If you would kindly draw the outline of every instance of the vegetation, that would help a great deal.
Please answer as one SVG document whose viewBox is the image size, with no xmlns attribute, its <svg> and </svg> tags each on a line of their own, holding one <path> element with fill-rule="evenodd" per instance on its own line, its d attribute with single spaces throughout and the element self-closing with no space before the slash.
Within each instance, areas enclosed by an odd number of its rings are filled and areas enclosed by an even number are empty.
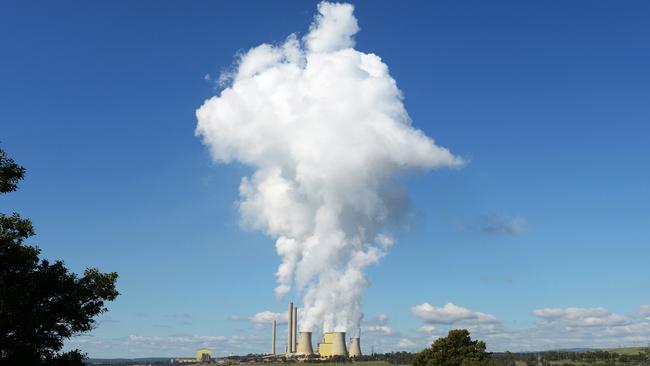
<svg viewBox="0 0 650 366">
<path fill-rule="evenodd" d="M 412 364 L 415 366 L 487 366 L 493 363 L 490 352 L 486 352 L 486 347 L 485 342 L 471 339 L 469 331 L 465 329 L 450 330 L 447 337 L 437 339 L 430 348 L 425 349 L 416 355 Z"/>
<path fill-rule="evenodd" d="M 398 352 L 380 353 L 369 355 L 364 355 L 359 358 L 358 357 L 358 361 L 374 361 L 386 363 L 393 365 L 404 365 L 411 364 L 415 358 L 416 354 L 402 351 L 403 352 Z"/>
<path fill-rule="evenodd" d="M 103 302 L 115 299 L 118 295 L 115 285 L 117 273 L 102 273 L 95 269 L 87 269 L 81 277 L 69 272 L 62 261 L 51 263 L 47 260 L 39 258 L 40 250 L 36 247 L 24 244 L 25 240 L 35 234 L 32 223 L 15 212 L 10 215 L 0 214 L 0 364 L 8 366 L 45 365 L 63 366 L 83 364 L 84 355 L 78 350 L 67 352 L 61 352 L 64 340 L 81 333 L 91 330 L 95 324 L 94 317 L 106 310 Z M 0 194 L 16 191 L 18 182 L 24 177 L 25 169 L 6 156 L 5 152 L 0 149 Z"/>
<path fill-rule="evenodd" d="M 489 353 L 485 351 L 486 347 L 484 342 L 471 340 L 469 330 L 451 330 L 447 337 L 436 340 L 431 347 L 424 350 L 416 355 L 412 363 L 415 366 L 467 366 L 480 365 L 521 366 L 650 366 L 650 348 L 641 347 L 603 350 L 563 351 L 550 351 L 535 353 L 513 353 L 509 352 Z"/>
<path fill-rule="evenodd" d="M 496 353 L 492 355 L 493 359 L 503 366 L 612 366 L 650 366 L 650 354 L 647 348 L 624 348 L 622 349 L 599 350 L 577 351 L 549 351 L 537 353 Z"/>
</svg>

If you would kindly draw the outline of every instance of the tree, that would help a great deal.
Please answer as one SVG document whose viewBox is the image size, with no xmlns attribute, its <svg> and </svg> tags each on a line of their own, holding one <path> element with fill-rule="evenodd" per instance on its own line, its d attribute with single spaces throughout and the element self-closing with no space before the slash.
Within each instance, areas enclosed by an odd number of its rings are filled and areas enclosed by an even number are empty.
<svg viewBox="0 0 650 366">
<path fill-rule="evenodd" d="M 430 348 L 424 350 L 417 354 L 413 362 L 413 366 L 486 366 L 492 364 L 491 354 L 485 351 L 486 347 L 485 343 L 481 341 L 471 341 L 469 330 L 463 329 L 457 329 L 455 330 L 450 330 L 447 337 L 437 339 Z"/>
<path fill-rule="evenodd" d="M 82 365 L 84 356 L 79 350 L 61 352 L 65 340 L 73 336 L 91 330 L 95 324 L 94 316 L 107 311 L 104 302 L 114 300 L 119 294 L 115 287 L 117 273 L 102 273 L 92 268 L 86 269 L 82 277 L 70 272 L 59 259 L 53 263 L 39 257 L 40 251 L 37 247 L 24 244 L 25 240 L 34 235 L 34 230 L 31 222 L 15 213 L 10 215 L 0 214 L 0 364 L 9 366 L 44 365 L 66 366 L 71 365 Z M 5 152 L 0 149 L 0 195 L 17 190 L 17 183 L 24 177 L 25 169 L 6 156 Z"/>
</svg>

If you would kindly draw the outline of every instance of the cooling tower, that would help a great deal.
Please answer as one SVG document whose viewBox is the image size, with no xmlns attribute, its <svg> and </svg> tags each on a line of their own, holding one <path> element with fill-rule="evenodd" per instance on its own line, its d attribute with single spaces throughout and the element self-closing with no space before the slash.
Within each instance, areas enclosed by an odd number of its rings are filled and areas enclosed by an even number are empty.
<svg viewBox="0 0 650 366">
<path fill-rule="evenodd" d="M 360 343 L 360 339 L 359 337 L 355 337 L 351 339 L 349 351 L 349 357 L 359 357 L 363 354 L 361 354 Z"/>
<path fill-rule="evenodd" d="M 332 350 L 331 352 L 332 356 L 346 356 L 348 355 L 345 342 L 345 332 L 333 332 L 332 345 Z"/>
<path fill-rule="evenodd" d="M 297 348 L 296 353 L 299 354 L 310 355 L 314 353 L 313 351 L 312 344 L 312 338 L 311 340 L 312 333 L 310 332 L 301 332 L 299 333 L 300 339 L 298 345 L 297 343 Z"/>
</svg>

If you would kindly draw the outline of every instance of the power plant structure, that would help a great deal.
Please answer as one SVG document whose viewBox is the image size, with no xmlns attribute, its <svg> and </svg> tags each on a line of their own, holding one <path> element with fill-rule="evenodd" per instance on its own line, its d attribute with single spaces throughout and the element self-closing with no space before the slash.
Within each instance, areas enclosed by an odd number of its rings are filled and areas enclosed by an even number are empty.
<svg viewBox="0 0 650 366">
<path fill-rule="evenodd" d="M 296 353 L 299 355 L 312 355 L 314 354 L 312 346 L 312 342 L 311 338 L 312 334 L 311 332 L 300 332 L 299 335 L 300 335 L 300 339 L 297 346 Z"/>
<path fill-rule="evenodd" d="M 322 342 L 318 344 L 318 351 L 320 356 L 323 357 L 342 356 L 347 357 L 348 355 L 347 349 L 345 343 L 345 332 L 325 332 L 323 336 Z"/>
<path fill-rule="evenodd" d="M 360 337 L 352 337 L 350 340 L 349 350 L 346 346 L 345 332 L 325 332 L 320 343 L 317 346 L 317 353 L 314 353 L 312 345 L 312 332 L 308 331 L 304 331 L 298 332 L 298 308 L 294 306 L 293 302 L 288 303 L 287 330 L 287 342 L 285 346 L 285 357 L 301 357 L 320 356 L 320 358 L 330 358 L 335 356 L 352 357 L 359 357 L 362 355 L 360 345 Z M 273 319 L 272 328 L 272 344 L 271 355 L 276 355 L 276 342 L 277 322 Z"/>
<path fill-rule="evenodd" d="M 276 333 L 277 323 L 275 319 L 274 319 L 272 323 L 272 350 L 271 354 L 274 355 L 276 354 Z"/>
<path fill-rule="evenodd" d="M 359 357 L 363 354 L 361 354 L 360 343 L 360 338 L 358 337 L 354 337 L 350 339 L 349 356 L 349 357 L 353 358 L 354 357 Z"/>
</svg>

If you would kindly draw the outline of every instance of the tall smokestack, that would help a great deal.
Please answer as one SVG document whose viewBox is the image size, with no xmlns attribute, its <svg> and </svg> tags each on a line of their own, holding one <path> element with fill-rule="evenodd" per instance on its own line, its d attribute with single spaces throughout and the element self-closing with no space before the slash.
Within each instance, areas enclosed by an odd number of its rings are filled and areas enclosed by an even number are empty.
<svg viewBox="0 0 650 366">
<path fill-rule="evenodd" d="M 294 307 L 293 312 L 292 320 L 293 322 L 292 327 L 293 325 L 293 330 L 292 337 L 293 341 L 292 352 L 296 353 L 297 349 L 297 320 L 298 322 L 297 316 L 298 318 L 297 311 L 297 307 Z"/>
<path fill-rule="evenodd" d="M 351 340 L 349 350 L 349 357 L 359 357 L 362 355 L 360 347 L 360 338 L 358 337 L 353 337 L 355 338 L 351 338 Z"/>
<path fill-rule="evenodd" d="M 276 353 L 276 321 L 274 318 L 272 325 L 272 350 L 271 354 L 275 355 Z"/>
<path fill-rule="evenodd" d="M 292 348 L 293 340 L 293 325 L 292 327 L 293 321 L 293 302 L 290 302 L 288 306 L 288 321 L 287 326 L 288 330 L 287 347 L 287 353 L 291 353 L 293 352 Z"/>
<path fill-rule="evenodd" d="M 311 338 L 312 334 L 311 332 L 300 332 L 300 338 L 296 351 L 297 354 L 312 355 L 313 353 L 312 342 Z"/>
</svg>

